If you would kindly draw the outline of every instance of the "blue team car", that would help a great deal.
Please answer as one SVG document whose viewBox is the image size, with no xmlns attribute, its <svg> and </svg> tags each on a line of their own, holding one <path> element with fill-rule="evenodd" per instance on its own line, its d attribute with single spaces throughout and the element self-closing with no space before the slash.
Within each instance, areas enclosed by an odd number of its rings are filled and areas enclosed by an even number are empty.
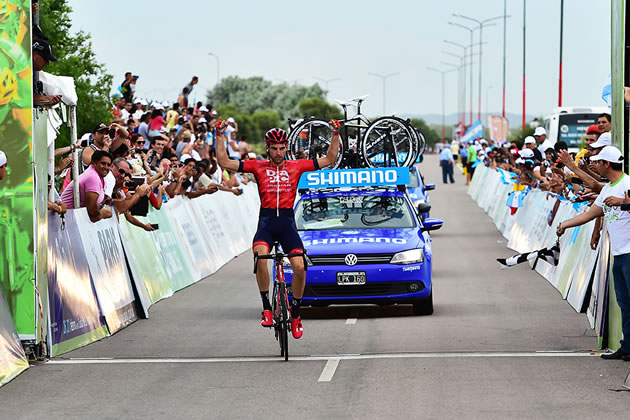
<svg viewBox="0 0 630 420">
<path fill-rule="evenodd" d="M 375 168 L 312 172 L 308 174 L 316 182 L 303 190 L 295 205 L 295 214 L 297 227 L 307 252 L 309 262 L 303 304 L 309 306 L 326 306 L 332 304 L 412 304 L 416 315 L 428 315 L 433 313 L 431 261 L 432 257 L 430 231 L 439 229 L 443 222 L 438 219 L 422 218 L 414 206 L 404 186 L 409 182 L 409 168 Z M 288 263 L 284 267 L 286 280 L 290 287 L 292 271 Z M 358 174 L 356 180 L 347 175 L 348 170 Z M 336 178 L 331 175 L 336 172 L 343 174 Z M 391 175 L 392 171 L 397 173 L 397 177 Z M 361 178 L 363 172 L 370 173 Z M 383 174 L 390 173 L 389 179 Z"/>
</svg>

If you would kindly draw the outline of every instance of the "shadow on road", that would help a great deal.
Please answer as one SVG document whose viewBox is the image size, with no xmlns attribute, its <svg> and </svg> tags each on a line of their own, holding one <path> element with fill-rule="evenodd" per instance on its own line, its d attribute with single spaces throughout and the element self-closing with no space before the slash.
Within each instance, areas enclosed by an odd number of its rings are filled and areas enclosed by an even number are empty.
<svg viewBox="0 0 630 420">
<path fill-rule="evenodd" d="M 337 319 L 358 318 L 362 319 L 367 318 L 376 318 L 399 317 L 413 316 L 412 305 L 393 305 L 389 306 L 367 305 L 338 305 L 340 306 L 318 307 L 305 307 L 301 309 L 301 314 L 303 319 Z"/>
</svg>

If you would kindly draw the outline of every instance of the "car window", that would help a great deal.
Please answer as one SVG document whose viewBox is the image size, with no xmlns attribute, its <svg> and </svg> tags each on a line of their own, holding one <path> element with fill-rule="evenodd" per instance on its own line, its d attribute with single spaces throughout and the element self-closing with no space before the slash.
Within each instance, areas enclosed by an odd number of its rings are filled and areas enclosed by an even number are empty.
<svg viewBox="0 0 630 420">
<path fill-rule="evenodd" d="M 413 228 L 417 225 L 406 200 L 401 197 L 374 195 L 348 195 L 350 196 L 328 197 L 305 199 L 301 200 L 295 210 L 297 230 L 359 229 L 371 229 Z"/>
<path fill-rule="evenodd" d="M 421 187 L 422 185 L 422 181 L 418 176 L 418 172 L 415 170 L 410 170 L 410 182 L 406 185 L 410 188 L 414 188 Z"/>
</svg>

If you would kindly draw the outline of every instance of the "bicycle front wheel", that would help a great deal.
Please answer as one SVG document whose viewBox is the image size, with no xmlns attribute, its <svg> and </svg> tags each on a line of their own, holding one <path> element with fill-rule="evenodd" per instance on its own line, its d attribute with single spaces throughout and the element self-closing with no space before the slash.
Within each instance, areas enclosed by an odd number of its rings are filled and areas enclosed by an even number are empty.
<svg viewBox="0 0 630 420">
<path fill-rule="evenodd" d="M 360 145 L 360 150 L 361 158 L 368 167 L 389 167 L 393 166 L 406 167 L 412 166 L 417 156 L 418 146 L 419 141 L 415 132 L 406 121 L 396 117 L 381 117 L 373 122 L 367 129 Z"/>
<path fill-rule="evenodd" d="M 327 153 L 332 141 L 332 130 L 327 121 L 312 118 L 304 120 L 292 129 L 288 138 L 288 144 L 287 159 L 291 160 L 302 159 L 318 159 L 324 157 Z M 330 169 L 335 169 L 339 167 L 343 155 L 342 144 L 341 142 L 337 159 Z"/>
<path fill-rule="evenodd" d="M 280 338 L 281 356 L 284 356 L 285 361 L 288 361 L 289 352 L 288 351 L 288 327 L 289 323 L 288 312 L 288 303 L 286 289 L 286 284 L 280 281 L 278 290 L 279 290 L 280 318 Z"/>
</svg>

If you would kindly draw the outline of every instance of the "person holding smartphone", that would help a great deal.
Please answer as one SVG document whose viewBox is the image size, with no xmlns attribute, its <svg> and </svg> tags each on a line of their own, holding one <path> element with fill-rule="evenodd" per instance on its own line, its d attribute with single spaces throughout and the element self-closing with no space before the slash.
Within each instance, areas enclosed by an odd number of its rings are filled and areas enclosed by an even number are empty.
<svg viewBox="0 0 630 420">
<path fill-rule="evenodd" d="M 630 190 L 630 177 L 623 172 L 623 156 L 620 150 L 613 146 L 606 146 L 595 156 L 591 156 L 591 161 L 595 162 L 600 175 L 610 181 L 603 186 L 599 195 L 589 210 L 568 220 L 563 221 L 557 225 L 557 235 L 560 236 L 569 228 L 582 225 L 598 217 L 603 216 L 605 228 L 609 234 L 612 253 L 614 258 L 613 267 L 613 276 L 617 302 L 621 309 L 623 338 L 620 342 L 620 348 L 613 353 L 602 354 L 602 359 L 621 359 L 630 362 L 630 212 L 622 211 L 620 205 L 630 203 L 627 190 Z"/>
</svg>

